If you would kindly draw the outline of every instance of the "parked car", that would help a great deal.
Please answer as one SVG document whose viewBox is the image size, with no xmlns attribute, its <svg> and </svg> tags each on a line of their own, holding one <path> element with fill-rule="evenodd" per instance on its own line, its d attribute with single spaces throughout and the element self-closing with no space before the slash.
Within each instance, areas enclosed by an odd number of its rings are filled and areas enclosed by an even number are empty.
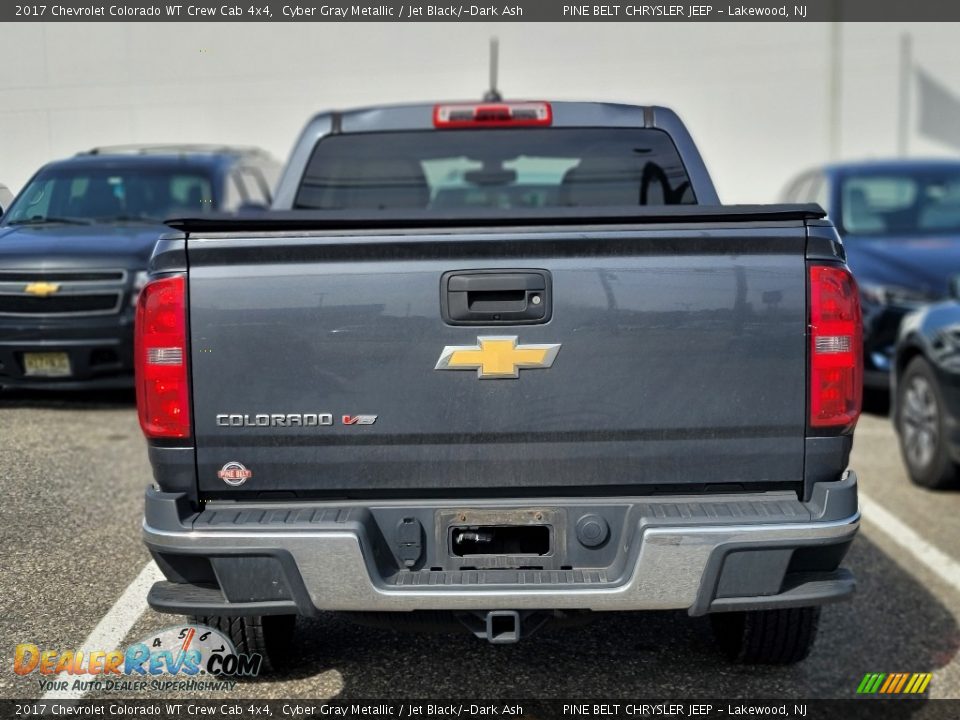
<svg viewBox="0 0 960 720">
<path fill-rule="evenodd" d="M 894 395 L 893 416 L 904 461 L 911 479 L 917 485 L 937 489 L 957 487 L 960 479 L 960 304 L 951 301 L 927 306 L 905 316 L 901 325 L 894 366 Z"/>
<path fill-rule="evenodd" d="M 13 195 L 6 185 L 0 184 L 0 217 L 4 214 L 9 207 L 13 199 Z"/>
<path fill-rule="evenodd" d="M 803 173 L 790 183 L 782 198 L 788 202 L 817 202 L 824 207 L 844 242 L 848 263 L 859 285 L 864 316 L 864 378 L 867 386 L 885 391 L 889 388 L 890 374 L 899 324 L 905 314 L 925 304 L 948 298 L 950 280 L 960 269 L 960 160 L 905 160 L 901 159 L 833 164 Z"/>
<path fill-rule="evenodd" d="M 399 106 L 319 115 L 307 125 L 278 186 L 276 205 L 294 209 L 251 218 L 210 216 L 170 223 L 180 232 L 160 240 L 138 308 L 136 365 L 139 415 L 153 466 L 143 529 L 145 541 L 167 579 L 152 586 L 148 600 L 156 611 L 191 615 L 272 664 L 287 655 L 295 616 L 343 610 L 355 617 L 451 618 L 492 643 L 516 642 L 547 622 L 590 611 L 677 609 L 712 617 L 721 646 L 739 662 L 790 663 L 805 658 L 816 635 L 820 604 L 849 598 L 855 579 L 840 564 L 859 526 L 856 476 L 846 468 L 860 400 L 861 317 L 858 296 L 835 231 L 816 206 L 722 206 L 696 146 L 679 118 L 668 109 L 594 103 L 537 102 Z"/>
<path fill-rule="evenodd" d="M 206 146 L 131 146 L 97 149 L 46 165 L 33 176 L 0 220 L 0 387 L 72 389 L 133 386 L 133 313 L 138 293 L 146 281 L 146 267 L 158 237 L 167 229 L 162 222 L 168 215 L 196 215 L 253 204 L 266 208 L 271 200 L 271 188 L 279 172 L 279 164 L 262 150 Z"/>
</svg>

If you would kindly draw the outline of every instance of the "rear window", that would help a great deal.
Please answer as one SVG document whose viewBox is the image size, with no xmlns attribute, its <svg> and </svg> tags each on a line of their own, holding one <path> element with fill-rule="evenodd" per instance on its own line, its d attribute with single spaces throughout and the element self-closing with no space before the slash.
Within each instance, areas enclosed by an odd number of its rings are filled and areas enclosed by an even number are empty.
<svg viewBox="0 0 960 720">
<path fill-rule="evenodd" d="M 333 135 L 320 140 L 313 152 L 296 197 L 294 208 L 328 210 L 518 208 L 623 206 L 692 204 L 696 202 L 685 168 L 669 135 L 659 130 L 626 128 L 526 128 L 510 129 L 422 131 Z"/>
</svg>

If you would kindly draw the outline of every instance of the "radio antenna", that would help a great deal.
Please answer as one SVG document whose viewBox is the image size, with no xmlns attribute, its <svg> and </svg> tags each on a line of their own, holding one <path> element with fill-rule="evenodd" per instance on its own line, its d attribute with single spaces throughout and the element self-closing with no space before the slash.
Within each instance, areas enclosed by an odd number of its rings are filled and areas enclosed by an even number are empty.
<svg viewBox="0 0 960 720">
<path fill-rule="evenodd" d="M 490 42 L 489 73 L 489 83 L 490 87 L 483 97 L 483 102 L 501 102 L 503 98 L 497 87 L 498 73 L 498 60 L 499 42 L 497 37 L 491 37 Z"/>
</svg>

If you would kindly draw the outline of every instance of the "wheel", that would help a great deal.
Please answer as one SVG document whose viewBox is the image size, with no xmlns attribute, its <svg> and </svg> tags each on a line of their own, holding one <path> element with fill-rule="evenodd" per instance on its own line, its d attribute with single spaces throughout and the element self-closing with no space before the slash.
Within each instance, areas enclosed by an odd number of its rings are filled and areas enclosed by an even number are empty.
<svg viewBox="0 0 960 720">
<path fill-rule="evenodd" d="M 261 673 L 270 673 L 283 667 L 288 659 L 296 619 L 296 615 L 271 615 L 269 616 L 243 616 L 239 617 L 217 616 L 191 616 L 190 621 L 195 624 L 204 625 L 217 630 L 231 639 L 238 654 L 260 654 L 263 658 Z"/>
<path fill-rule="evenodd" d="M 920 486 L 933 489 L 943 489 L 954 485 L 957 480 L 957 468 L 950 456 L 945 430 L 945 404 L 933 369 L 924 358 L 919 356 L 911 360 L 898 383 L 897 394 L 897 427 L 902 455 L 912 482 Z"/>
<path fill-rule="evenodd" d="M 783 665 L 796 663 L 806 658 L 812 647 L 816 638 L 820 613 L 820 607 L 801 607 L 784 609 L 723 613 L 712 614 L 711 618 L 714 633 L 721 648 L 733 661 L 750 664 L 772 664 Z"/>
</svg>

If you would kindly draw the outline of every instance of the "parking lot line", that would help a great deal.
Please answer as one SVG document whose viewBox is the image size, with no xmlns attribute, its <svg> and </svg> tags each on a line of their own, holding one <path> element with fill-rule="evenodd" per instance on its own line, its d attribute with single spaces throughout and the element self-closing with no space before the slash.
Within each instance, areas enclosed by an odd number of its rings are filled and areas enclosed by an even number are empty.
<svg viewBox="0 0 960 720">
<path fill-rule="evenodd" d="M 950 556 L 924 539 L 912 528 L 860 490 L 859 499 L 863 517 L 870 526 L 885 535 L 904 550 L 914 559 L 960 593 L 960 563 Z"/>
<path fill-rule="evenodd" d="M 143 568 L 138 575 L 128 586 L 87 638 L 80 649 L 85 655 L 94 650 L 108 651 L 119 648 L 121 642 L 148 607 L 147 602 L 147 594 L 153 583 L 163 579 L 162 573 L 152 559 Z M 68 682 L 67 690 L 51 690 L 44 694 L 43 700 L 62 700 L 83 698 L 87 691 L 72 689 L 75 680 L 88 681 L 95 678 L 90 675 L 79 676 L 61 672 L 54 680 Z"/>
</svg>

